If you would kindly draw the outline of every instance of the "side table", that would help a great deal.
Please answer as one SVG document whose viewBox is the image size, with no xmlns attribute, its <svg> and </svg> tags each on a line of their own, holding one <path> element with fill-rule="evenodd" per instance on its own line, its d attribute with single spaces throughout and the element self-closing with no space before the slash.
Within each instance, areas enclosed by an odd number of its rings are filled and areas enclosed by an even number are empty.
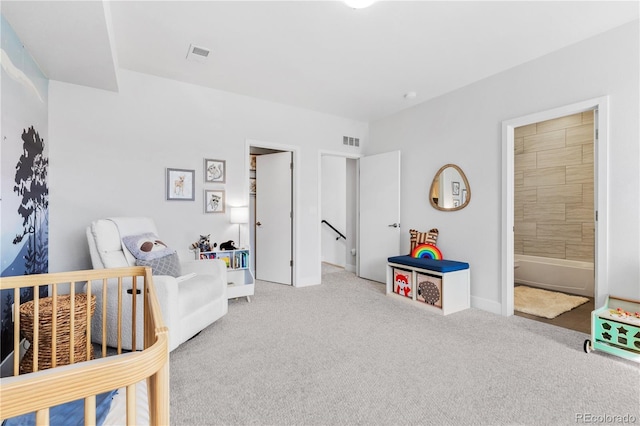
<svg viewBox="0 0 640 426">
<path fill-rule="evenodd" d="M 230 299 L 244 297 L 250 302 L 250 296 L 254 296 L 255 280 L 250 268 L 251 263 L 250 258 L 250 249 L 241 249 L 221 251 L 216 251 L 202 252 L 198 249 L 195 249 L 195 259 L 222 259 L 227 264 L 227 279 L 228 283 L 227 292 L 227 298 Z"/>
</svg>

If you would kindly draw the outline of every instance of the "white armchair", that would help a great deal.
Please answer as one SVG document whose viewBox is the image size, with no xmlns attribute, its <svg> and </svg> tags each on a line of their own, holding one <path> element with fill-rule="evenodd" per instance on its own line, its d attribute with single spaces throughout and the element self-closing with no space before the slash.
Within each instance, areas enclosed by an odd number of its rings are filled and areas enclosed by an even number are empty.
<svg viewBox="0 0 640 426">
<path fill-rule="evenodd" d="M 178 278 L 167 275 L 154 275 L 153 279 L 156 289 L 164 321 L 169 330 L 169 350 L 171 351 L 226 314 L 228 310 L 226 266 L 222 260 L 195 260 L 188 250 L 177 250 L 183 275 Z M 150 218 L 136 217 L 101 219 L 93 222 L 86 229 L 93 269 L 135 266 L 136 260 L 122 242 L 122 238 L 129 235 L 148 233 L 158 234 L 154 223 Z M 107 346 L 117 346 L 116 324 L 117 320 L 117 292 L 110 288 L 107 297 Z M 132 349 L 130 324 L 125 320 L 131 317 L 131 295 L 126 291 L 132 288 L 132 282 L 123 282 L 123 320 L 122 347 L 128 350 Z M 92 324 L 92 334 L 94 342 L 101 343 L 102 337 L 101 323 L 102 313 L 102 295 L 101 286 L 92 283 L 92 292 L 96 297 L 96 310 Z M 136 336 L 142 336 L 142 315 L 139 314 L 136 326 Z M 136 302 L 138 311 L 142 312 L 142 297 L 138 297 Z M 136 349 L 142 349 L 142 338 L 137 339 Z"/>
</svg>

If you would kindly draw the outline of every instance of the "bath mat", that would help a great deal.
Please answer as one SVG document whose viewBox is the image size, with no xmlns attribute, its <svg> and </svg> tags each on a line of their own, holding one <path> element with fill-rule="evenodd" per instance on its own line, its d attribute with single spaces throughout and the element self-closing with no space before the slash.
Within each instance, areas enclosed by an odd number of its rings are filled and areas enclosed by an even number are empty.
<svg viewBox="0 0 640 426">
<path fill-rule="evenodd" d="M 584 297 L 568 295 L 567 294 L 520 285 L 514 288 L 514 309 L 517 311 L 549 319 L 552 319 L 563 313 L 571 310 L 589 301 L 589 299 Z"/>
</svg>

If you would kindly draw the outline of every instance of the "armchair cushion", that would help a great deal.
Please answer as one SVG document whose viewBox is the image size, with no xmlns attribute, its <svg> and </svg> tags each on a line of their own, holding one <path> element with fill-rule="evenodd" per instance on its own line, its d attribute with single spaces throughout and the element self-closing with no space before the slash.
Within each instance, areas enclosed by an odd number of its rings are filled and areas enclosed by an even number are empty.
<svg viewBox="0 0 640 426">
<path fill-rule="evenodd" d="M 175 253 L 175 250 L 168 247 L 165 243 L 160 240 L 158 236 L 152 233 L 145 233 L 139 234 L 125 236 L 121 239 L 125 246 L 137 260 L 141 260 L 148 261 L 168 256 Z"/>
<path fill-rule="evenodd" d="M 122 242 L 117 228 L 114 222 L 107 220 L 100 220 L 94 222 L 87 230 L 87 235 L 90 246 L 92 263 L 94 268 L 113 268 L 130 266 L 122 249 Z"/>
<path fill-rule="evenodd" d="M 138 259 L 136 261 L 136 266 L 148 266 L 152 268 L 152 275 L 168 275 L 176 278 L 182 275 L 180 262 L 177 253 L 173 253 L 159 258 L 155 258 L 150 260 Z"/>
</svg>

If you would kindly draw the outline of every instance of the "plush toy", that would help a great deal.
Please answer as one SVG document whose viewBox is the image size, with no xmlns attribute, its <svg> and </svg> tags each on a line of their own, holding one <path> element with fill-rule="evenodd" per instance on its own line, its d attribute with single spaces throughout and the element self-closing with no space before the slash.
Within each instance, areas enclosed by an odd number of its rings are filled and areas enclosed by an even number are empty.
<svg viewBox="0 0 640 426">
<path fill-rule="evenodd" d="M 215 243 L 211 244 L 210 239 L 210 234 L 206 235 L 200 235 L 200 239 L 193 243 L 192 242 L 191 249 L 199 249 L 201 253 L 202 252 L 206 252 L 213 251 L 214 248 L 217 247 L 217 243 Z"/>
<path fill-rule="evenodd" d="M 234 242 L 231 240 L 228 241 L 220 244 L 220 249 L 223 250 L 235 250 L 237 249 L 235 246 Z"/>
</svg>

